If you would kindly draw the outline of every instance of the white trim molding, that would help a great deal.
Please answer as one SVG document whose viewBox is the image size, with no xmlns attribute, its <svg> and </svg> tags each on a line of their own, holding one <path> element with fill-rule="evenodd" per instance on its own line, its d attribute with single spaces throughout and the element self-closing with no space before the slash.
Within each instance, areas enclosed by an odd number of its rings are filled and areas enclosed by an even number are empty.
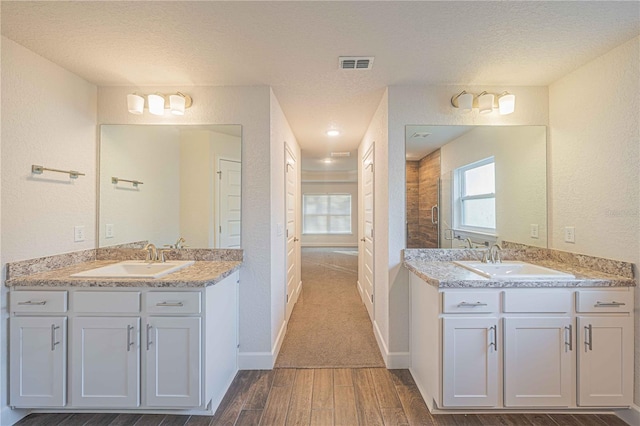
<svg viewBox="0 0 640 426">
<path fill-rule="evenodd" d="M 626 422 L 630 425 L 640 425 L 640 407 L 634 404 L 627 409 L 614 410 L 614 413 L 620 418 Z"/>
<path fill-rule="evenodd" d="M 283 322 L 271 352 L 238 352 L 238 370 L 271 370 L 274 366 L 285 336 L 287 327 L 287 322 Z"/>
</svg>

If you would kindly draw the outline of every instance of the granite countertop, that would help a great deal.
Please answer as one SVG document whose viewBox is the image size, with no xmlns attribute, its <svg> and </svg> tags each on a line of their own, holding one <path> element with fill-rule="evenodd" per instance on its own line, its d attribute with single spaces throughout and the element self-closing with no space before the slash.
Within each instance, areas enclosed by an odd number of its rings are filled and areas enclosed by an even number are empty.
<svg viewBox="0 0 640 426">
<path fill-rule="evenodd" d="M 119 262 L 112 260 L 95 260 L 44 272 L 21 276 L 7 280 L 6 285 L 10 287 L 132 287 L 189 288 L 203 288 L 217 283 L 239 269 L 242 261 L 197 261 L 192 265 L 162 277 L 154 279 L 142 278 L 100 278 L 72 277 L 69 275 Z"/>
<path fill-rule="evenodd" d="M 483 277 L 450 261 L 440 261 L 413 259 L 404 261 L 405 267 L 429 284 L 441 288 L 534 288 L 557 287 L 632 287 L 636 285 L 635 279 L 605 273 L 581 267 L 550 260 L 526 261 L 530 263 L 573 274 L 576 278 L 571 280 L 562 280 L 518 281 L 496 280 Z"/>
</svg>

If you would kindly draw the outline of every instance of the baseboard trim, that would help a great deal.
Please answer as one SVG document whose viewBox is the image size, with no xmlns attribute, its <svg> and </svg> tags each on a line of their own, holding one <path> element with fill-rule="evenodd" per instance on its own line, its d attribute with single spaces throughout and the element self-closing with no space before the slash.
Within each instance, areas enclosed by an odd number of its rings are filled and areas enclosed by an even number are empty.
<svg viewBox="0 0 640 426">
<path fill-rule="evenodd" d="M 380 330 L 376 321 L 374 319 L 373 324 L 374 334 L 384 362 L 388 369 L 389 367 L 388 362 L 388 358 L 389 352 Z"/>
<path fill-rule="evenodd" d="M 287 323 L 283 322 L 271 352 L 239 352 L 238 357 L 238 370 L 269 370 L 273 369 L 277 357 L 281 348 L 286 332 Z"/>
<path fill-rule="evenodd" d="M 32 412 L 26 409 L 12 409 L 8 406 L 4 406 L 0 411 L 0 425 L 12 425 L 16 423 L 26 416 Z"/>
<path fill-rule="evenodd" d="M 408 369 L 410 366 L 410 352 L 390 352 L 387 356 L 387 369 Z"/>
<path fill-rule="evenodd" d="M 640 425 L 640 407 L 634 404 L 630 408 L 626 409 L 614 410 L 614 412 L 617 416 L 630 425 Z"/>
</svg>

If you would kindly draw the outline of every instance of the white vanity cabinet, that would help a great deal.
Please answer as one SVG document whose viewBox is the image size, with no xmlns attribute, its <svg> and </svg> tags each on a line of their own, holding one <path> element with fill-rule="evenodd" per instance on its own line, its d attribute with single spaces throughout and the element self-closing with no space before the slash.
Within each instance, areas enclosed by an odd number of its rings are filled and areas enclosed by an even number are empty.
<svg viewBox="0 0 640 426">
<path fill-rule="evenodd" d="M 10 340 L 11 361 L 10 406 L 45 410 L 51 407 L 71 411 L 75 409 L 126 410 L 134 409 L 149 413 L 185 412 L 212 414 L 217 408 L 237 372 L 238 271 L 234 273 L 212 286 L 175 288 L 167 287 L 66 287 L 61 290 L 12 288 L 10 293 L 11 307 L 11 333 Z M 64 303 L 48 301 L 43 305 L 32 305 L 47 295 L 54 295 Z M 49 311 L 55 304 L 60 312 L 54 316 Z"/>
<path fill-rule="evenodd" d="M 452 409 L 488 409 L 574 408 L 589 407 L 602 408 L 631 406 L 633 393 L 633 287 L 601 288 L 436 288 L 412 273 L 410 277 L 411 295 L 410 370 L 429 408 Z"/>
<path fill-rule="evenodd" d="M 67 291 L 24 291 L 9 298 L 9 310 L 21 316 L 15 316 L 10 319 L 9 354 L 11 393 L 11 405 L 18 407 L 61 407 L 66 404 L 67 364 Z"/>
</svg>

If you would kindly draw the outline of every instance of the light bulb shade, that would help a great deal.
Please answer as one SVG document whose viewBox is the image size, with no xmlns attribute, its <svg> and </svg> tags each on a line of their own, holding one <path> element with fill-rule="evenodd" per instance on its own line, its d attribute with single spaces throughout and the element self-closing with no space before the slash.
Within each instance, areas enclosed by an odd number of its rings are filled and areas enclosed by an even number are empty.
<svg viewBox="0 0 640 426">
<path fill-rule="evenodd" d="M 149 113 L 156 115 L 164 115 L 164 110 L 165 100 L 163 96 L 158 94 L 152 94 L 147 97 L 148 101 Z"/>
<path fill-rule="evenodd" d="M 178 94 L 174 94 L 169 96 L 170 110 L 173 115 L 184 115 L 185 111 L 186 102 L 186 98 L 183 96 Z"/>
<path fill-rule="evenodd" d="M 504 115 L 513 113 L 515 109 L 515 94 L 506 93 L 498 98 L 499 110 L 500 114 Z"/>
<path fill-rule="evenodd" d="M 473 101 L 473 94 L 469 93 L 464 93 L 459 96 L 458 97 L 457 101 L 458 103 L 458 107 L 462 113 L 467 113 L 472 111 Z"/>
<path fill-rule="evenodd" d="M 143 113 L 144 103 L 144 98 L 136 94 L 127 94 L 127 101 L 128 111 L 133 114 L 139 115 Z"/>
<path fill-rule="evenodd" d="M 491 113 L 493 109 L 494 95 L 488 93 L 484 93 L 478 96 L 478 101 L 479 113 L 484 114 Z"/>
</svg>

